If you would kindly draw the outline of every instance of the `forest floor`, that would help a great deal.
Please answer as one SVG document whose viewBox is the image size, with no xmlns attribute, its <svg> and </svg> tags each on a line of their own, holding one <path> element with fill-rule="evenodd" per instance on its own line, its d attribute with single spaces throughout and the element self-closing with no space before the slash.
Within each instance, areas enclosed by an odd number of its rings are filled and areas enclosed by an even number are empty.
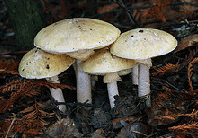
<svg viewBox="0 0 198 138">
<path fill-rule="evenodd" d="M 95 86 L 92 90 L 93 96 L 93 104 L 81 103 L 77 103 L 76 96 L 76 82 L 74 70 L 72 66 L 67 70 L 59 75 L 61 84 L 53 84 L 43 80 L 31 80 L 22 78 L 18 72 L 18 66 L 22 57 L 28 51 L 15 51 L 14 48 L 16 44 L 15 34 L 12 28 L 12 24 L 9 20 L 5 1 L 0 0 L 0 60 L 0 137 L 21 137 L 28 138 L 33 137 L 56 138 L 65 137 L 122 138 L 137 138 L 141 137 L 146 138 L 198 138 L 198 58 L 197 54 L 198 50 L 198 0 L 143 0 L 125 1 L 119 0 L 116 2 L 105 0 L 97 1 L 97 8 L 93 14 L 87 11 L 86 4 L 86 0 L 75 0 L 69 3 L 69 8 L 65 0 L 41 0 L 43 9 L 46 16 L 46 21 L 47 25 L 65 18 L 97 18 L 111 23 L 123 32 L 135 28 L 131 18 L 138 23 L 141 28 L 155 28 L 163 30 L 173 35 L 178 41 L 178 45 L 174 51 L 169 54 L 152 58 L 152 66 L 150 70 L 151 107 L 146 107 L 144 100 L 138 98 L 137 93 L 138 85 L 132 85 L 130 74 L 122 76 L 122 81 L 118 82 L 118 86 L 120 95 L 115 97 L 115 106 L 112 110 L 109 104 L 106 86 L 103 82 L 103 77 L 99 76 Z M 49 88 L 58 88 L 62 88 L 65 97 L 67 110 L 64 114 L 57 108 L 58 103 L 51 98 Z"/>
</svg>

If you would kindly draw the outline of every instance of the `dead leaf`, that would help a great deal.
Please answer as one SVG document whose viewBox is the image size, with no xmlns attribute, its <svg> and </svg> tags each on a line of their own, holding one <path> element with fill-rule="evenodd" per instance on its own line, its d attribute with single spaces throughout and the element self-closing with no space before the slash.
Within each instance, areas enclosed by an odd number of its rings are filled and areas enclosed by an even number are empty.
<svg viewBox="0 0 198 138">
<path fill-rule="evenodd" d="M 97 129 L 92 135 L 92 138 L 105 138 L 104 135 L 104 130 L 101 128 Z"/>
<path fill-rule="evenodd" d="M 65 137 L 81 137 L 81 135 L 78 131 L 78 129 L 77 129 L 75 124 L 74 123 L 73 119 L 68 118 L 64 118 L 62 119 L 49 127 L 46 131 L 46 133 L 50 136 L 54 138 Z"/>
<path fill-rule="evenodd" d="M 198 10 L 198 7 L 191 5 L 194 4 L 196 5 L 197 4 L 197 0 L 179 0 L 184 3 L 186 2 L 193 3 L 190 5 L 191 4 L 181 5 L 180 7 L 180 11 L 183 12 L 184 12 L 189 15 L 193 12 L 196 12 L 194 11 Z"/>
<path fill-rule="evenodd" d="M 172 2 L 176 0 L 155 0 L 157 1 L 150 0 L 151 3 L 153 3 L 153 6 L 147 10 L 145 10 L 145 13 L 143 17 L 148 17 L 146 16 L 151 17 L 153 17 L 158 20 L 161 20 L 162 22 L 166 22 L 167 18 L 166 19 L 166 15 L 165 15 L 163 10 L 167 8 L 166 7 Z"/>
<path fill-rule="evenodd" d="M 175 53 L 184 49 L 188 47 L 192 46 L 196 43 L 198 43 L 198 34 L 193 34 L 195 35 L 191 35 L 187 37 L 184 37 L 178 44 L 178 45 L 174 51 L 174 53 Z"/>
<path fill-rule="evenodd" d="M 99 8 L 97 11 L 98 14 L 102 14 L 107 12 L 110 11 L 111 11 L 119 7 L 120 6 L 116 3 L 111 3 L 113 4 L 105 5 L 104 6 Z"/>
</svg>

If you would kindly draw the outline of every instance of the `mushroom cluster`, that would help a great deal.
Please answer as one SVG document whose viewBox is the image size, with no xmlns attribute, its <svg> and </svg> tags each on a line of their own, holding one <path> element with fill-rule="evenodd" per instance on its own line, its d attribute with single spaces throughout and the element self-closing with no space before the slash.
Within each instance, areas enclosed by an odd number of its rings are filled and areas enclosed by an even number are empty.
<svg viewBox="0 0 198 138">
<path fill-rule="evenodd" d="M 107 87 L 109 98 L 110 104 L 112 109 L 114 106 L 114 96 L 119 94 L 117 86 L 117 81 L 119 81 L 122 79 L 119 77 L 119 73 L 120 74 L 128 73 L 128 69 L 133 68 L 131 67 L 139 63 L 134 60 L 126 59 L 111 55 L 108 48 L 105 48 L 98 50 L 95 54 L 88 58 L 82 65 L 82 69 L 86 72 L 90 74 L 99 75 L 104 75 L 104 83 L 107 83 Z M 120 72 L 123 71 L 125 72 Z"/>
<path fill-rule="evenodd" d="M 164 55 L 174 50 L 177 45 L 177 41 L 172 35 L 167 33 L 167 32 L 161 30 L 149 28 L 138 28 L 122 33 L 121 35 L 111 47 L 110 52 L 114 55 L 124 58 L 136 60 L 138 60 L 140 64 L 139 63 L 138 68 L 134 69 L 133 68 L 134 76 L 140 76 L 138 77 L 134 77 L 134 82 L 138 83 L 138 93 L 139 97 L 146 98 L 146 102 L 147 106 L 150 106 L 150 88 L 149 73 L 149 69 L 152 63 L 151 62 L 151 58 L 154 57 L 161 55 Z"/>
<path fill-rule="evenodd" d="M 81 66 L 82 62 L 95 53 L 94 49 L 99 49 L 108 46 L 114 42 L 120 35 L 120 30 L 111 24 L 101 20 L 96 19 L 80 18 L 76 18 L 72 19 L 65 19 L 52 24 L 47 27 L 42 29 L 36 36 L 34 40 L 34 45 L 46 51 L 54 53 L 64 53 L 76 59 L 76 63 L 74 67 L 76 72 L 77 82 L 77 101 L 83 103 L 89 101 L 86 103 L 92 103 L 91 88 L 91 83 L 90 76 L 82 70 Z"/>
<path fill-rule="evenodd" d="M 34 46 L 38 47 L 37 51 L 46 51 L 42 53 L 51 53 L 51 55 L 55 55 L 61 59 L 59 62 L 62 60 L 66 60 L 62 57 L 69 57 L 64 54 L 69 55 L 72 59 L 75 58 L 76 60 L 75 64 L 73 64 L 76 72 L 77 82 L 77 101 L 83 103 L 87 101 L 87 103 L 92 103 L 91 88 L 91 83 L 90 76 L 82 70 L 81 66 L 82 62 L 95 53 L 94 49 L 99 49 L 111 45 L 120 35 L 120 30 L 111 24 L 101 20 L 96 19 L 80 18 L 75 18 L 73 19 L 65 19 L 54 23 L 50 25 L 38 32 L 38 33 L 34 39 Z M 28 71 L 27 69 L 23 70 L 26 66 L 25 65 L 27 64 L 30 66 L 34 64 L 29 64 L 26 58 L 29 52 L 24 57 L 19 68 L 19 71 L 22 77 L 27 77 L 25 78 L 31 79 L 22 74 L 25 70 Z M 43 74 L 43 70 L 37 68 L 31 73 Z M 31 59 L 36 62 L 38 58 L 44 61 L 46 60 L 41 58 L 41 55 L 37 54 L 37 58 L 34 54 L 34 58 Z M 54 69 L 59 67 L 58 63 L 55 67 L 50 66 L 50 70 Z M 38 80 L 45 77 L 38 77 Z M 63 100 L 59 100 L 55 98 L 57 100 L 63 102 Z M 43 67 L 48 69 L 48 66 Z M 36 76 L 31 78 L 37 78 Z M 60 108 L 60 110 L 65 111 Z"/>
<path fill-rule="evenodd" d="M 104 75 L 104 81 L 107 85 L 110 103 L 111 107 L 114 107 L 114 100 L 113 96 L 119 95 L 116 82 L 120 80 L 119 74 L 126 74 L 132 71 L 133 83 L 138 85 L 139 93 L 138 91 L 139 97 L 148 97 L 150 93 L 149 76 L 149 69 L 152 65 L 151 58 L 160 55 L 164 55 L 175 49 L 177 42 L 173 36 L 161 30 L 148 28 L 138 28 L 125 32 L 120 35 L 121 31 L 111 24 L 101 20 L 85 18 L 76 18 L 72 19 L 65 19 L 54 23 L 39 31 L 34 40 L 34 45 L 38 48 L 33 48 L 23 57 L 19 66 L 19 72 L 21 76 L 30 79 L 40 79 L 44 78 L 54 83 L 59 83 L 58 74 L 66 70 L 72 63 L 76 73 L 77 83 L 77 101 L 83 103 L 85 102 L 92 103 L 91 84 L 90 74 L 99 75 Z M 61 89 L 51 89 L 51 94 L 53 98 L 59 102 L 65 102 Z M 64 112 L 67 108 L 63 105 L 59 105 L 59 109 Z M 150 106 L 150 99 L 147 98 L 147 105 Z"/>
</svg>

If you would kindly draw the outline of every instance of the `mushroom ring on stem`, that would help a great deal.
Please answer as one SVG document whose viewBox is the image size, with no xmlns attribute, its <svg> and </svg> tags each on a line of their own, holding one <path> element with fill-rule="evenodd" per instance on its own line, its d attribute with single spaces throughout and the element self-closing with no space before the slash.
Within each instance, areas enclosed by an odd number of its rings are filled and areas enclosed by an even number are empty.
<svg viewBox="0 0 198 138">
<path fill-rule="evenodd" d="M 95 53 L 94 49 L 99 49 L 112 44 L 120 35 L 120 30 L 111 24 L 101 20 L 96 19 L 82 18 L 76 18 L 72 19 L 65 19 L 52 24 L 47 27 L 42 29 L 36 36 L 34 40 L 34 45 L 46 51 L 54 53 L 65 53 L 76 59 L 76 65 L 74 68 L 76 72 L 77 82 L 77 101 L 83 103 L 88 100 L 88 103 L 92 103 L 91 88 L 91 83 L 90 76 L 81 69 L 81 62 L 87 59 L 91 55 Z"/>
<path fill-rule="evenodd" d="M 61 72 L 63 72 L 69 68 L 71 64 L 72 64 L 76 61 L 74 59 L 65 54 L 61 54 L 57 55 L 49 53 L 46 52 L 38 48 L 34 48 L 25 54 L 20 63 L 18 69 L 21 76 L 27 79 L 41 79 L 45 78 L 46 80 L 51 82 L 54 83 L 60 83 L 58 76 Z M 56 100 L 59 102 L 65 102 L 62 92 L 63 91 L 59 88 L 55 89 L 51 88 L 50 90 L 51 92 L 51 96 Z M 66 111 L 66 106 L 64 105 L 58 105 L 59 109 L 64 112 Z"/>
<path fill-rule="evenodd" d="M 124 58 L 136 60 L 143 60 L 147 59 L 161 55 L 164 55 L 174 50 L 177 45 L 177 40 L 170 34 L 164 31 L 156 29 L 148 28 L 136 28 L 123 33 L 121 35 L 114 43 L 111 47 L 110 52 L 114 55 Z M 150 94 L 149 77 L 149 67 L 144 64 L 140 63 L 139 67 L 139 81 L 135 81 L 133 82 L 138 82 L 139 90 L 139 97 L 142 97 L 147 96 Z M 150 99 L 147 99 L 147 106 L 150 106 Z M 144 81 L 140 79 L 141 79 L 144 78 Z M 136 71 L 136 75 L 137 73 L 138 71 Z M 136 70 L 138 69 L 137 67 Z"/>
<path fill-rule="evenodd" d="M 86 72 L 90 74 L 99 75 L 104 75 L 104 83 L 107 83 L 107 87 L 108 91 L 109 99 L 111 107 L 112 109 L 114 106 L 114 97 L 115 95 L 119 95 L 117 85 L 117 81 L 121 81 L 121 79 L 118 74 L 118 72 L 124 70 L 128 69 L 137 64 L 139 63 L 134 60 L 124 59 L 119 57 L 113 56 L 110 53 L 108 48 L 97 50 L 96 53 L 87 59 L 82 65 L 82 69 Z"/>
</svg>

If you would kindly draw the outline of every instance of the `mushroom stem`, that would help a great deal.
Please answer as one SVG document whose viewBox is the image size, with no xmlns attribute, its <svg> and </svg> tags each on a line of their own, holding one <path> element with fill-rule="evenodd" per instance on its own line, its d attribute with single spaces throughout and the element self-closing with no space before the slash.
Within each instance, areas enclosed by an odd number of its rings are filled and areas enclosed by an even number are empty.
<svg viewBox="0 0 198 138">
<path fill-rule="evenodd" d="M 136 65 L 132 67 L 132 73 L 131 71 L 132 79 L 132 84 L 138 85 L 138 76 L 139 78 L 138 74 L 139 70 L 138 72 L 138 65 Z"/>
<path fill-rule="evenodd" d="M 52 97 L 59 102 L 65 102 L 65 100 L 61 89 L 60 88 L 54 89 L 55 88 L 50 88 L 51 94 Z M 60 83 L 58 76 L 58 75 L 53 77 L 47 78 L 46 79 L 47 81 L 53 83 Z M 58 105 L 59 110 L 63 112 L 67 111 L 66 110 L 66 106 L 64 105 Z"/>
<path fill-rule="evenodd" d="M 115 99 L 114 98 L 115 95 L 119 95 L 117 84 L 117 81 L 115 81 L 107 83 L 107 87 L 109 99 L 111 108 L 113 108 L 115 106 L 114 103 Z"/>
<path fill-rule="evenodd" d="M 109 99 L 110 105 L 112 109 L 114 106 L 114 101 L 115 101 L 114 97 L 115 95 L 119 95 L 117 84 L 117 81 L 121 81 L 121 79 L 118 74 L 117 72 L 111 72 L 113 73 L 108 73 L 105 75 L 104 76 L 104 83 L 107 83 L 107 87 Z"/>
<path fill-rule="evenodd" d="M 150 107 L 151 103 L 150 98 L 150 85 L 149 72 L 149 68 L 151 68 L 146 65 L 141 63 L 139 65 L 139 79 L 138 92 L 138 96 L 141 98 L 146 98 L 146 103 L 147 107 Z"/>
<path fill-rule="evenodd" d="M 90 75 L 89 75 L 83 71 L 81 65 L 82 67 L 82 61 L 78 60 L 76 60 L 77 64 L 77 70 L 76 74 L 77 80 L 77 101 L 83 103 L 87 101 L 88 99 L 88 103 L 90 103 L 91 105 L 92 101 L 91 86 L 91 82 Z"/>
</svg>

